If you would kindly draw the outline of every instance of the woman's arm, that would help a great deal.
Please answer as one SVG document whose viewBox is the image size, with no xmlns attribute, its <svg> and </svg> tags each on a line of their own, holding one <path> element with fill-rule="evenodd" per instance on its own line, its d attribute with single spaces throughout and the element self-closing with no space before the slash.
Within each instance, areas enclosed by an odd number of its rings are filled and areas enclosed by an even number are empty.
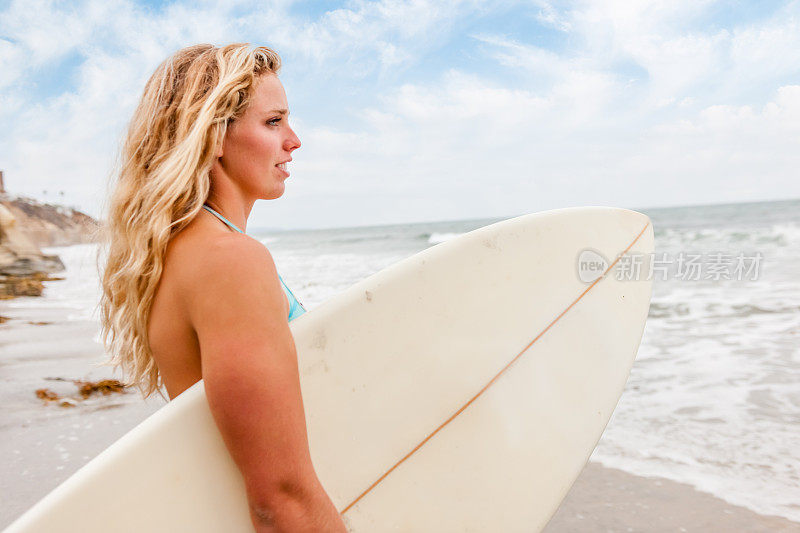
<svg viewBox="0 0 800 533">
<path fill-rule="evenodd" d="M 244 476 L 253 523 L 259 533 L 284 531 L 345 532 L 346 528 L 338 512 L 316 476 L 309 452 L 295 346 L 288 324 L 284 297 L 272 257 L 263 245 L 247 236 L 229 234 L 209 243 L 185 291 L 190 319 L 199 339 L 203 380 L 210 409 L 230 453 Z"/>
</svg>

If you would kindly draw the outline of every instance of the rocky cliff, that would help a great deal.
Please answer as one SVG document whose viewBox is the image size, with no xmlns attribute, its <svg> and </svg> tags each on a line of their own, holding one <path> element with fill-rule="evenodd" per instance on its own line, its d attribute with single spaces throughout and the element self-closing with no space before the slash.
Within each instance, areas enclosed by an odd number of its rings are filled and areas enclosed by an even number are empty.
<svg viewBox="0 0 800 533">
<path fill-rule="evenodd" d="M 41 203 L 33 199 L 2 194 L 0 198 L 0 204 L 8 209 L 16 220 L 18 229 L 31 240 L 35 246 L 64 246 L 73 244 L 93 242 L 97 241 L 98 222 L 91 217 L 81 212 L 63 206 Z"/>
<path fill-rule="evenodd" d="M 0 199 L 0 300 L 20 296 L 40 296 L 42 291 L 42 282 L 51 279 L 51 274 L 64 270 L 64 266 L 57 256 L 42 253 L 40 246 L 58 246 L 96 241 L 99 224 L 89 216 L 74 210 L 60 206 L 40 203 L 32 199 L 2 195 Z"/>
</svg>

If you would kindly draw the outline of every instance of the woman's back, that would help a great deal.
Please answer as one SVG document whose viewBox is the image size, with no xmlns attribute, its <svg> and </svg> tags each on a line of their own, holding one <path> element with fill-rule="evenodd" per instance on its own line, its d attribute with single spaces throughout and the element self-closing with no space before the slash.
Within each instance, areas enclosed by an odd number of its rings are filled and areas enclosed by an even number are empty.
<svg viewBox="0 0 800 533">
<path fill-rule="evenodd" d="M 197 267 L 201 262 L 207 260 L 210 250 L 218 250 L 230 239 L 249 239 L 249 237 L 236 234 L 201 212 L 192 223 L 171 239 L 166 251 L 162 275 L 155 294 L 148 325 L 148 331 L 150 347 L 169 396 L 172 399 L 202 378 L 200 348 L 196 332 L 191 322 L 186 295 L 203 288 L 192 286 L 198 281 Z M 286 312 L 288 320 L 293 307 L 286 297 Z"/>
</svg>

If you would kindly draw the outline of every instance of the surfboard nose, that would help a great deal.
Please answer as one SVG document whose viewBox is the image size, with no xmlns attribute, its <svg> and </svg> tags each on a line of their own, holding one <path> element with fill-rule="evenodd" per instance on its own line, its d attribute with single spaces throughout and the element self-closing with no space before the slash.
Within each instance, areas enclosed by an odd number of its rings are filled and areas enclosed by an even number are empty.
<svg viewBox="0 0 800 533">
<path fill-rule="evenodd" d="M 649 216 L 643 213 L 637 211 L 629 210 L 625 210 L 630 213 L 633 220 L 638 222 L 640 226 L 648 225 L 652 227 L 652 222 Z"/>
<path fill-rule="evenodd" d="M 623 208 L 609 208 L 617 219 L 620 225 L 626 228 L 634 234 L 638 236 L 636 240 L 636 247 L 640 253 L 649 253 L 653 251 L 654 243 L 654 234 L 652 221 L 648 215 L 634 210 Z"/>
<path fill-rule="evenodd" d="M 652 225 L 652 222 L 646 214 L 633 210 L 625 208 L 608 208 L 617 213 L 621 220 L 623 220 L 633 226 L 637 226 L 641 229 L 647 225 Z"/>
</svg>

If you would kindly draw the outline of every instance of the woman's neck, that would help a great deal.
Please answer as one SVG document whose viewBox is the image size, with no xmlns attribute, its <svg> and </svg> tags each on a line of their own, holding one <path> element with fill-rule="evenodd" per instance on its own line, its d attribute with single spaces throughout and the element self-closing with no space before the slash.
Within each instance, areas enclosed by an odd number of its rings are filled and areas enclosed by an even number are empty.
<svg viewBox="0 0 800 533">
<path fill-rule="evenodd" d="M 224 197 L 218 194 L 214 195 L 210 194 L 204 203 L 209 207 L 239 229 L 243 233 L 247 231 L 247 220 L 253 204 L 252 202 L 247 202 L 229 195 L 228 197 Z"/>
</svg>

